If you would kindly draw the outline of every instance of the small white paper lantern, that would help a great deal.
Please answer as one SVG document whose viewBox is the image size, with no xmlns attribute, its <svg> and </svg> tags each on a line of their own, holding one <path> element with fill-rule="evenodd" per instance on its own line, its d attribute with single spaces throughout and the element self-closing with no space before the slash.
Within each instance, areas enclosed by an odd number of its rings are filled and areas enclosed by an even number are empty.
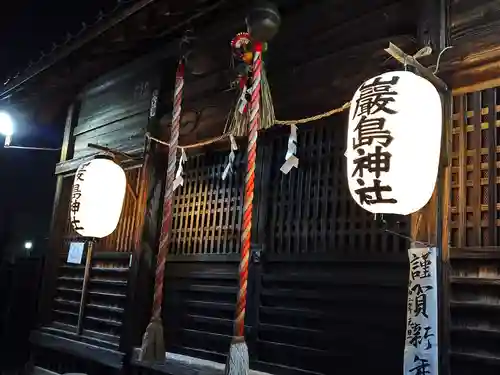
<svg viewBox="0 0 500 375">
<path fill-rule="evenodd" d="M 83 237 L 92 238 L 102 238 L 108 236 L 116 229 L 122 210 L 126 189 L 126 178 L 124 170 L 111 159 L 107 157 L 99 157 L 83 164 L 78 168 L 75 176 L 72 193 L 70 209 L 70 217 L 72 225 L 75 231 Z"/>
<path fill-rule="evenodd" d="M 442 108 L 440 96 L 435 87 L 427 80 L 413 73 L 405 71 L 397 71 L 382 74 L 363 83 L 356 92 L 352 100 L 350 109 L 346 151 L 348 184 L 351 195 L 361 207 L 372 213 L 406 215 L 420 210 L 431 198 L 435 185 L 439 166 L 442 126 Z"/>
</svg>

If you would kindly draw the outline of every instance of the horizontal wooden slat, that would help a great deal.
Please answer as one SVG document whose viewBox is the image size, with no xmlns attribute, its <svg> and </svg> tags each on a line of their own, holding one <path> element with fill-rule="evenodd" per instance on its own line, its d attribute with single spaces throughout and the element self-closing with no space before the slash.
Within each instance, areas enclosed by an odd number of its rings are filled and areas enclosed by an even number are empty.
<svg viewBox="0 0 500 375">
<path fill-rule="evenodd" d="M 78 313 L 71 312 L 58 309 L 53 309 L 53 313 L 54 312 L 58 314 L 70 316 L 74 317 L 78 317 Z"/>
<path fill-rule="evenodd" d="M 194 292 L 222 294 L 227 294 L 227 293 L 235 295 L 238 289 L 237 287 L 233 287 L 213 285 L 201 285 L 189 284 L 187 285 L 171 284 L 166 288 L 169 289 L 179 291 L 187 291 Z"/>
<path fill-rule="evenodd" d="M 107 333 L 98 332 L 93 330 L 87 329 L 83 329 L 83 330 L 82 334 L 89 337 L 94 337 L 100 339 L 104 341 L 111 342 L 117 344 L 119 343 L 120 338 L 118 335 L 114 335 Z"/>
<path fill-rule="evenodd" d="M 477 301 L 451 301 L 449 305 L 453 308 L 464 308 L 477 309 L 496 310 L 500 310 L 500 304 L 496 304 L 492 303 Z"/>
<path fill-rule="evenodd" d="M 108 319 L 101 318 L 89 315 L 87 315 L 86 314 L 85 319 L 102 324 L 117 327 L 121 327 L 122 325 L 122 323 L 120 321 Z"/>
<path fill-rule="evenodd" d="M 116 293 L 108 292 L 93 290 L 91 291 L 89 291 L 89 295 L 93 296 L 97 296 L 113 298 L 126 298 L 126 295 L 121 293 Z"/>
<path fill-rule="evenodd" d="M 452 350 L 450 354 L 453 356 L 473 361 L 482 362 L 492 363 L 498 365 L 500 365 L 500 356 L 492 354 L 479 353 L 469 352 L 464 352 L 456 351 Z"/>
<path fill-rule="evenodd" d="M 91 303 L 86 305 L 88 309 L 94 309 L 106 311 L 116 313 L 122 313 L 124 312 L 124 308 L 117 307 L 104 305 L 94 304 Z"/>
<path fill-rule="evenodd" d="M 60 298 L 56 298 L 55 301 L 57 303 L 63 305 L 71 306 L 76 307 L 80 305 L 80 302 L 78 301 L 73 301 L 67 300 Z"/>
<path fill-rule="evenodd" d="M 226 303 L 214 302 L 202 301 L 186 300 L 182 302 L 188 306 L 196 307 L 205 309 L 216 310 L 229 311 L 233 311 L 236 309 L 235 308 L 234 304 Z"/>
<path fill-rule="evenodd" d="M 486 278 L 464 277 L 452 277 L 451 280 L 452 284 L 457 284 L 474 285 L 481 286 L 487 285 L 494 286 L 500 286 L 500 278 Z"/>
<path fill-rule="evenodd" d="M 500 247 L 484 247 L 480 248 L 474 247 L 476 248 L 450 248 L 450 255 L 452 259 L 500 259 Z"/>
<path fill-rule="evenodd" d="M 57 290 L 62 292 L 66 292 L 77 293 L 81 294 L 81 289 L 70 288 L 62 287 L 58 287 Z"/>
<path fill-rule="evenodd" d="M 99 267 L 92 267 L 92 272 L 105 273 L 118 273 L 122 274 L 127 273 L 130 271 L 129 268 L 123 268 L 119 267 L 115 268 L 107 267 L 109 268 Z"/>
<path fill-rule="evenodd" d="M 99 285 L 119 286 L 126 287 L 127 285 L 127 281 L 125 280 L 117 280 L 105 279 L 101 279 L 91 278 L 89 281 L 94 284 Z"/>
<path fill-rule="evenodd" d="M 452 332 L 456 332 L 460 333 L 485 336 L 491 336 L 496 338 L 500 338 L 500 329 L 496 329 L 484 327 L 480 327 L 460 326 L 452 326 L 451 329 Z"/>
</svg>

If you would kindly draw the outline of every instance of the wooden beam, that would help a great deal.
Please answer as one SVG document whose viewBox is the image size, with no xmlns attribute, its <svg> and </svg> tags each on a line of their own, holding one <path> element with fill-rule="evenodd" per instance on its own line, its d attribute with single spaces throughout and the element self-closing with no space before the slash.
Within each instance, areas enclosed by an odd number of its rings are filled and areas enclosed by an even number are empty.
<svg viewBox="0 0 500 375">
<path fill-rule="evenodd" d="M 447 30 L 449 29 L 449 1 L 433 0 L 423 0 L 419 2 L 420 6 L 419 21 L 417 32 L 419 42 L 422 46 L 430 46 L 434 51 L 439 53 L 449 42 L 449 34 Z"/>
<path fill-rule="evenodd" d="M 434 74 L 433 71 L 428 68 L 423 66 L 417 59 L 403 52 L 401 49 L 391 42 L 385 50 L 388 53 L 402 64 L 409 65 L 413 67 L 425 78 L 435 85 L 439 90 L 446 91 L 448 90 L 448 87 L 444 81 L 443 81 Z"/>
</svg>

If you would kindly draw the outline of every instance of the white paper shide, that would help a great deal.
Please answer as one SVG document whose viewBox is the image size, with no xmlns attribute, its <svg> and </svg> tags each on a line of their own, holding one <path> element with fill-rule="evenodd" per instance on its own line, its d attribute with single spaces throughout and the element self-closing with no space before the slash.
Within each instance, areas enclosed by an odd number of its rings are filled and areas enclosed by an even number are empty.
<svg viewBox="0 0 500 375">
<path fill-rule="evenodd" d="M 406 339 L 404 353 L 404 375 L 438 375 L 438 331 L 437 286 L 436 248 L 411 248 L 409 252 L 409 259 L 410 269 L 409 273 Z"/>
<path fill-rule="evenodd" d="M 441 145 L 442 113 L 441 99 L 435 87 L 425 79 L 407 71 L 396 71 L 382 74 L 363 83 L 356 92 L 351 102 L 346 151 L 348 185 L 353 198 L 363 209 L 376 214 L 410 214 L 419 210 L 428 202 L 432 195 L 437 177 Z"/>
</svg>

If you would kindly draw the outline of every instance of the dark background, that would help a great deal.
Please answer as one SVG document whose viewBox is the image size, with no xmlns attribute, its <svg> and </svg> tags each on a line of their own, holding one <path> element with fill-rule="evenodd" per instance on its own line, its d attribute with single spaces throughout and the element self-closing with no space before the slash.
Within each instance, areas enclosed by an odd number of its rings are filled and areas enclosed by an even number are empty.
<svg viewBox="0 0 500 375">
<path fill-rule="evenodd" d="M 118 3 L 114 0 L 87 0 L 83 1 L 51 0 L 17 0 L 11 2 L 0 14 L 0 92 L 6 78 L 25 68 L 30 60 L 37 61 L 42 51 L 49 52 L 53 43 L 62 44 L 68 32 L 75 35 L 82 29 L 82 22 L 89 24 L 94 23 L 100 10 L 109 13 Z M 21 248 L 24 241 L 32 238 L 40 245 L 36 250 L 43 251 L 41 244 L 47 235 L 49 226 L 55 187 L 54 168 L 59 156 L 59 152 L 5 149 L 0 146 L 0 241 L 5 244 L 7 238 L 15 243 L 14 248 Z M 13 144 L 35 146 L 60 147 L 64 124 L 37 124 L 31 119 L 27 123 L 19 124 Z M 3 137 L 0 142 L 3 146 Z M 0 106 L 6 105 L 0 102 Z"/>
</svg>

